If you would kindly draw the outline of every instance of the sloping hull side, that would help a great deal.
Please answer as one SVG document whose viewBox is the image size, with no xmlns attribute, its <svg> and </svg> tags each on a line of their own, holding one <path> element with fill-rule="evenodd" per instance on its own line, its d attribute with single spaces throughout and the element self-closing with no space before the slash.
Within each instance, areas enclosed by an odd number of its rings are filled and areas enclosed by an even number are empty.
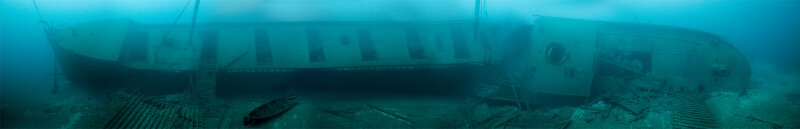
<svg viewBox="0 0 800 129">
<path fill-rule="evenodd" d="M 137 24 L 127 20 L 107 20 L 81 24 L 72 27 L 49 31 L 54 49 L 68 78 L 77 83 L 87 84 L 99 88 L 130 88 L 165 93 L 187 90 L 194 86 L 205 91 L 212 87 L 217 91 L 201 93 L 214 93 L 222 97 L 229 97 L 250 94 L 261 94 L 288 89 L 350 92 L 355 91 L 377 91 L 373 93 L 416 93 L 429 91 L 438 94 L 460 93 L 473 77 L 489 66 L 503 63 L 488 50 L 489 41 L 475 40 L 473 32 L 466 24 L 446 24 L 442 23 L 415 25 L 374 23 L 356 24 L 321 24 L 317 25 L 268 23 L 260 24 L 206 24 L 196 31 L 195 41 L 184 41 L 190 32 L 184 27 L 172 30 L 165 26 Z"/>
<path fill-rule="evenodd" d="M 379 94 L 431 94 L 447 96 L 468 93 L 466 86 L 472 84 L 475 76 L 484 66 L 469 64 L 452 64 L 444 66 L 420 65 L 415 65 L 388 67 L 358 67 L 335 69 L 312 68 L 306 69 L 288 69 L 265 72 L 241 70 L 231 71 L 221 71 L 217 73 L 217 93 L 218 97 L 231 97 L 261 94 L 275 92 L 282 92 L 286 90 L 299 90 L 315 92 L 328 92 L 362 94 L 368 93 Z"/>
<path fill-rule="evenodd" d="M 295 89 L 300 90 L 348 92 L 359 91 L 376 91 L 373 93 L 434 93 L 444 95 L 466 93 L 467 91 L 459 92 L 467 88 L 460 87 L 472 83 L 464 80 L 474 80 L 473 77 L 480 69 L 484 68 L 483 64 L 466 63 L 462 64 L 390 66 L 380 67 L 362 67 L 340 68 L 331 69 L 327 68 L 286 69 L 260 70 L 228 70 L 220 71 L 216 76 L 217 80 L 216 88 L 218 97 L 232 97 L 246 95 L 255 95 Z M 136 69 L 124 66 L 115 61 L 102 60 L 84 56 L 65 50 L 62 46 L 54 45 L 54 50 L 66 77 L 73 82 L 88 85 L 92 87 L 114 89 L 122 88 L 139 89 L 152 93 L 161 94 L 172 93 L 187 89 L 192 83 L 192 71 L 175 71 Z"/>
<path fill-rule="evenodd" d="M 97 59 L 85 56 L 69 51 L 58 45 L 53 45 L 54 51 L 66 78 L 75 83 L 85 84 L 95 88 L 109 88 L 113 89 L 120 88 L 138 88 L 147 89 L 156 93 L 161 92 L 165 93 L 170 92 L 174 92 L 185 88 L 189 83 L 189 76 L 188 72 L 174 72 L 138 69 L 134 69 L 123 66 L 116 61 L 112 61 Z M 175 81 L 177 80 L 188 80 L 186 81 Z"/>
<path fill-rule="evenodd" d="M 542 17 L 530 27 L 523 27 L 506 38 L 511 41 L 497 41 L 499 28 L 487 27 L 475 32 L 466 24 L 433 24 L 422 26 L 395 26 L 391 24 L 372 24 L 368 26 L 328 24 L 313 26 L 301 24 L 250 24 L 231 26 L 209 26 L 198 31 L 194 41 L 182 41 L 182 36 L 190 35 L 190 31 L 178 29 L 174 33 L 158 26 L 148 26 L 119 22 L 106 26 L 79 26 L 59 30 L 56 35 L 49 35 L 55 52 L 64 70 L 65 75 L 72 81 L 103 88 L 115 88 L 132 87 L 167 93 L 180 91 L 196 85 L 204 89 L 215 89 L 214 93 L 221 97 L 278 92 L 289 89 L 302 90 L 365 93 L 409 93 L 432 92 L 436 94 L 458 94 L 485 78 L 475 78 L 496 71 L 492 66 L 519 73 L 518 83 L 523 90 L 512 91 L 505 95 L 521 92 L 532 95 L 518 98 L 567 98 L 584 99 L 594 95 L 600 79 L 607 77 L 625 78 L 630 75 L 635 80 L 662 87 L 703 91 L 733 91 L 745 88 L 750 72 L 748 63 L 739 52 L 718 36 L 699 31 L 663 26 L 604 22 L 546 17 Z M 510 49 L 494 49 L 505 43 L 512 44 Z M 116 24 L 107 32 L 102 29 Z M 510 53 L 513 57 L 499 53 Z"/>
</svg>

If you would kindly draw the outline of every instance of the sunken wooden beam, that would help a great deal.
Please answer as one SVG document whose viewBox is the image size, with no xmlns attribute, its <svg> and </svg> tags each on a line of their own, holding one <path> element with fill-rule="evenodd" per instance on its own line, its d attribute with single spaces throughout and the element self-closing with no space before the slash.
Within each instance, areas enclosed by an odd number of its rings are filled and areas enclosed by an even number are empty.
<svg viewBox="0 0 800 129">
<path fill-rule="evenodd" d="M 410 125 L 414 126 L 413 125 L 415 122 L 406 117 L 400 115 L 393 112 L 390 112 L 375 106 L 371 104 L 366 104 L 366 106 L 367 106 L 386 115 L 401 121 L 406 124 Z"/>
</svg>

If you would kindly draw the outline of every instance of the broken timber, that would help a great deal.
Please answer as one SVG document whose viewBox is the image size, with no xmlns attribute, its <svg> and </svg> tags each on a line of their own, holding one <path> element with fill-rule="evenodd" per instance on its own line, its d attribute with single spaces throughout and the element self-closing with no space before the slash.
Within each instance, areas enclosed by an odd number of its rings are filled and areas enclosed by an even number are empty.
<svg viewBox="0 0 800 129">
<path fill-rule="evenodd" d="M 406 117 L 403 116 L 392 112 L 390 112 L 375 106 L 371 104 L 366 104 L 366 106 L 382 113 L 386 115 L 401 121 L 406 124 L 412 126 L 415 122 Z"/>
</svg>

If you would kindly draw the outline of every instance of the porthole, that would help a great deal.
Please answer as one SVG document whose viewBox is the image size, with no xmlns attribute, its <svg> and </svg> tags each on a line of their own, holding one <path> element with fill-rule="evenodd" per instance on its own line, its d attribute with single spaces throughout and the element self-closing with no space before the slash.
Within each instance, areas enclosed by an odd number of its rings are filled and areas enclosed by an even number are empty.
<svg viewBox="0 0 800 129">
<path fill-rule="evenodd" d="M 554 64 L 561 64 L 566 61 L 569 55 L 568 54 L 565 49 L 565 47 L 561 44 L 560 43 L 552 42 L 546 48 L 545 56 L 549 63 Z"/>
</svg>

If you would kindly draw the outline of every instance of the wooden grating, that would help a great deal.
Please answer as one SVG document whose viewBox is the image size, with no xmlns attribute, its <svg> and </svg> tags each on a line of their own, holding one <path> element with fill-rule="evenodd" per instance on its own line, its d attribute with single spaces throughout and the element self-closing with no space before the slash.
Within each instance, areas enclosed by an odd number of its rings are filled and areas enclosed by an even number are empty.
<svg viewBox="0 0 800 129">
<path fill-rule="evenodd" d="M 196 106 L 185 106 L 183 105 L 159 102 L 153 98 L 142 95 L 132 95 L 121 109 L 120 108 L 103 128 L 182 128 L 186 129 L 205 128 L 204 123 L 199 119 L 203 116 Z"/>
<path fill-rule="evenodd" d="M 707 95 L 697 94 L 686 94 L 684 95 L 680 95 L 676 98 L 673 101 L 672 123 L 672 127 L 677 129 L 688 128 L 692 129 L 697 128 L 714 128 L 718 127 L 716 122 L 715 117 L 710 111 L 709 107 L 706 105 L 705 101 L 708 97 Z"/>
</svg>

